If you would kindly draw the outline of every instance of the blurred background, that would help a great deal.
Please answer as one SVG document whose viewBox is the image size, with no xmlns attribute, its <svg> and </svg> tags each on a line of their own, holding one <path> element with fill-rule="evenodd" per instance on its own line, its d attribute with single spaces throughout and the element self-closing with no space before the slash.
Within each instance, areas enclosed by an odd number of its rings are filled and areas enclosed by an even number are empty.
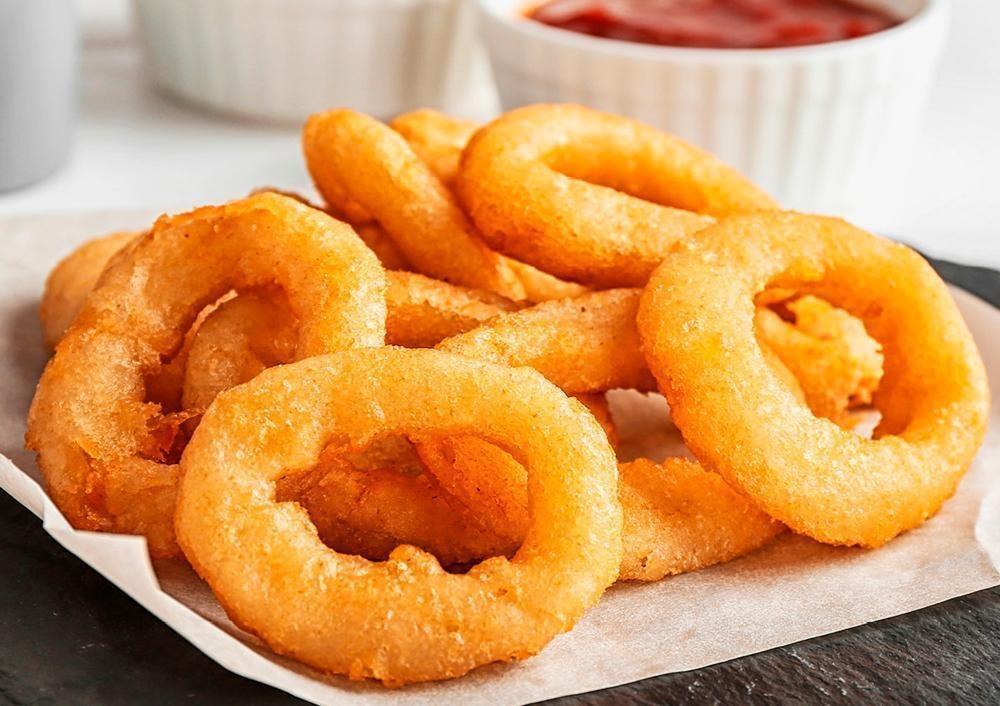
<svg viewBox="0 0 1000 706">
<path fill-rule="evenodd" d="M 33 183 L 0 190 L 0 216 L 58 211 L 178 209 L 237 197 L 266 185 L 313 193 L 299 151 L 298 111 L 308 111 L 312 100 L 333 108 L 336 100 L 388 119 L 391 112 L 429 104 L 482 121 L 499 112 L 501 103 L 481 39 L 474 31 L 476 7 L 504 5 L 484 0 L 424 0 L 435 6 L 464 5 L 420 43 L 399 41 L 393 25 L 431 27 L 438 21 L 420 14 L 395 18 L 383 10 L 378 36 L 344 28 L 331 47 L 322 45 L 336 25 L 358 21 L 335 0 L 286 0 L 283 13 L 298 22 L 299 49 L 272 47 L 286 74 L 302 77 L 297 95 L 259 70 L 227 77 L 234 88 L 222 88 L 212 66 L 214 51 L 266 55 L 271 41 L 251 20 L 270 0 L 246 0 L 235 19 L 219 9 L 200 38 L 171 7 L 187 6 L 188 13 L 234 2 L 181 0 L 0 0 L 0 131 L 27 102 L 13 97 L 24 72 L 16 64 L 26 53 L 14 40 L 25 33 L 11 21 L 17 7 L 49 5 L 58 15 L 61 7 L 76 10 L 75 22 L 60 30 L 50 18 L 38 18 L 49 35 L 44 41 L 33 37 L 30 46 L 76 53 L 67 32 L 79 32 L 79 75 L 65 76 L 65 93 L 79 96 L 76 110 L 49 96 L 35 127 L 45 153 L 60 151 L 58 116 L 68 110 L 72 141 L 65 161 L 47 154 Z M 897 237 L 934 255 L 1000 269 L 1000 3 L 995 0 L 954 0 L 940 28 L 944 41 L 939 63 L 932 34 L 921 40 L 908 63 L 917 62 L 923 45 L 928 56 L 917 77 L 930 81 L 927 96 L 913 86 L 920 109 L 847 108 L 844 119 L 863 125 L 882 121 L 886 136 L 913 132 L 890 158 L 904 168 L 883 174 L 861 160 L 844 163 L 872 178 L 849 189 L 838 189 L 853 173 L 826 172 L 826 182 L 807 192 L 772 177 L 760 162 L 729 136 L 677 128 L 686 137 L 715 150 L 775 191 L 787 206 L 825 210 L 826 203 L 860 225 Z M 602 81 L 595 68 L 582 72 L 588 89 L 579 95 L 565 88 L 518 90 L 534 80 L 519 73 L 503 53 L 520 39 L 506 39 L 500 23 L 489 32 L 488 45 L 507 105 L 532 99 L 571 99 L 606 106 L 589 87 Z M 875 138 L 871 146 L 856 147 L 862 132 L 836 131 L 814 121 L 796 129 L 783 148 L 803 154 L 830 141 L 831 160 L 851 149 L 869 153 L 889 137 Z M 0 181 L 24 161 L 25 139 L 4 147 L 0 138 Z M 371 64 L 396 54 L 420 71 L 402 79 Z M 310 55 L 309 46 L 331 52 L 350 42 L 351 61 L 344 65 L 336 54 Z M 327 80 L 337 79 L 347 92 L 326 101 Z M 317 18 L 305 13 L 323 1 L 338 12 Z M 799 92 L 811 93 L 810 73 L 799 73 Z M 558 49 L 570 57 L 579 48 L 570 41 Z M 821 117 L 836 113 L 835 102 L 820 108 Z M 656 95 L 657 85 L 644 85 L 640 95 Z M 46 63 L 64 61 L 47 49 Z M 610 66 L 619 59 L 611 57 L 594 66 Z M 529 33 L 524 41 L 550 41 Z"/>
</svg>

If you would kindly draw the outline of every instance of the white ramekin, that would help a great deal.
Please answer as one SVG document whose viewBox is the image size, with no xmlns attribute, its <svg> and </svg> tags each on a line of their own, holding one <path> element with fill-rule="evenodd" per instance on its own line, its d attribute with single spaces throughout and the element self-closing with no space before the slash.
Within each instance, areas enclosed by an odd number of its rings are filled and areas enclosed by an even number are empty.
<svg viewBox="0 0 1000 706">
<path fill-rule="evenodd" d="M 575 102 L 637 118 L 700 145 L 735 166 L 791 208 L 861 217 L 863 222 L 890 219 L 907 164 L 948 24 L 947 0 L 868 0 L 869 4 L 884 8 L 908 19 L 896 28 L 858 39 L 813 46 L 759 50 L 717 50 L 663 47 L 603 39 L 553 28 L 523 18 L 527 0 L 477 0 L 479 20 L 504 109 L 539 102 Z"/>
<path fill-rule="evenodd" d="M 413 108 L 427 106 L 462 111 L 458 104 L 473 78 L 475 40 L 471 13 L 462 0 L 133 0 L 145 60 L 153 82 L 164 91 L 198 105 L 226 113 L 279 122 L 300 122 L 311 113 L 334 106 L 349 106 L 382 118 Z"/>
</svg>

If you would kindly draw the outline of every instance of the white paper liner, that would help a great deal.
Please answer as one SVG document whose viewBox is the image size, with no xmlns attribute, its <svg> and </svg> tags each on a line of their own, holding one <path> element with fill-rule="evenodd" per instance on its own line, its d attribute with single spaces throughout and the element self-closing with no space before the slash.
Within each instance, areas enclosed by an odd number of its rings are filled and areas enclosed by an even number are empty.
<svg viewBox="0 0 1000 706">
<path fill-rule="evenodd" d="M 46 532 L 225 668 L 319 704 L 429 703 L 441 700 L 472 705 L 518 704 L 618 685 L 665 673 L 694 669 L 907 612 L 1000 584 L 1000 443 L 994 410 L 986 443 L 955 495 L 936 517 L 877 551 L 828 547 L 788 533 L 757 553 L 734 562 L 652 584 L 626 584 L 613 587 L 572 632 L 556 638 L 539 656 L 517 664 L 488 666 L 458 680 L 389 691 L 377 685 L 330 677 L 278 656 L 231 624 L 205 584 L 182 562 L 149 562 L 143 539 L 73 530 L 41 489 L 33 457 L 23 450 L 24 421 L 36 381 L 47 357 L 37 322 L 37 305 L 45 275 L 61 256 L 90 235 L 149 224 L 150 214 L 103 213 L 12 218 L 0 222 L 4 253 L 0 258 L 0 276 L 5 295 L 0 302 L 0 453 L 0 486 L 42 519 Z M 630 451 L 658 457 L 677 452 L 677 436 L 665 423 L 663 401 L 621 392 L 612 400 L 623 437 L 636 439 Z M 977 340 L 989 370 L 994 398 L 1000 398 L 1000 312 L 971 295 L 956 289 L 953 293 Z"/>
</svg>

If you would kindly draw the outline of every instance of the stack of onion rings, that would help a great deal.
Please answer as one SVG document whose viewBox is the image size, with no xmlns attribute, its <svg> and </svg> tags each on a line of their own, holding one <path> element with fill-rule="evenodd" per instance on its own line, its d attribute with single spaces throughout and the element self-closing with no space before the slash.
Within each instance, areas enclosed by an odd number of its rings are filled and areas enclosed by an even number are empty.
<svg viewBox="0 0 1000 706">
<path fill-rule="evenodd" d="M 85 244 L 59 264 L 46 283 L 40 312 L 46 341 L 57 347 L 32 404 L 27 435 L 55 502 L 76 528 L 145 535 L 155 557 L 185 556 L 208 582 L 233 619 L 277 650 L 325 670 L 393 685 L 456 676 L 479 665 L 531 655 L 572 625 L 614 579 L 649 581 L 729 560 L 761 547 L 787 527 L 826 543 L 878 546 L 933 514 L 953 490 L 982 440 L 989 401 L 982 361 L 943 284 L 918 255 L 835 220 L 787 213 L 741 175 L 673 137 L 631 121 L 575 106 L 534 106 L 510 113 L 483 127 L 426 109 L 402 115 L 387 125 L 345 109 L 312 116 L 302 136 L 307 165 L 326 203 L 321 209 L 298 195 L 270 193 L 157 221 L 147 234 L 120 233 Z M 619 432 L 605 393 L 620 388 L 666 394 L 677 427 L 695 458 L 667 458 L 658 432 L 624 406 L 622 462 L 615 463 Z M 882 416 L 870 439 L 853 429 L 873 409 Z"/>
</svg>

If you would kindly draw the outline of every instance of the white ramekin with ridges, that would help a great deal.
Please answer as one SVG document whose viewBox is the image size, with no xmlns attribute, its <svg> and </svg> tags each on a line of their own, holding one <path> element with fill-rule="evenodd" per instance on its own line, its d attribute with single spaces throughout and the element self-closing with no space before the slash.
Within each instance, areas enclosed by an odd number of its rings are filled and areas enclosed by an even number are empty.
<svg viewBox="0 0 1000 706">
<path fill-rule="evenodd" d="M 427 106 L 462 112 L 461 101 L 473 80 L 475 41 L 470 9 L 463 0 L 134 0 L 135 16 L 148 69 L 155 86 L 186 101 L 221 112 L 271 121 L 298 123 L 315 111 L 336 106 L 349 106 L 383 118 L 417 107 Z"/>
<path fill-rule="evenodd" d="M 870 0 L 866 3 L 906 19 L 898 27 L 861 38 L 813 46 L 752 50 L 674 48 L 603 39 L 550 27 L 525 18 L 526 0 L 477 0 L 480 31 L 486 44 L 504 109 L 539 102 L 574 102 L 633 117 L 680 136 L 712 152 L 739 169 L 791 208 L 883 219 L 894 206 L 927 97 L 948 24 L 947 0 Z"/>
</svg>

